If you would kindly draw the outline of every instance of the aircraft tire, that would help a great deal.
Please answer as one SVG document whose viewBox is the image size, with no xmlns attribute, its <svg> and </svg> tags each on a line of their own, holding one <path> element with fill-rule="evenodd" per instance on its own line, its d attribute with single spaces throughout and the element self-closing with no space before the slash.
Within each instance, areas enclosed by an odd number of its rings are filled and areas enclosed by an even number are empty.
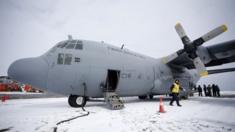
<svg viewBox="0 0 235 132">
<path fill-rule="evenodd" d="M 142 95 L 144 96 L 138 96 L 140 100 L 141 99 L 142 100 L 147 99 L 147 95 Z"/>
<path fill-rule="evenodd" d="M 179 97 L 181 98 L 180 99 L 188 100 L 186 99 L 188 99 L 188 95 L 184 95 Z"/>
<path fill-rule="evenodd" d="M 68 102 L 71 107 L 84 107 L 86 103 L 87 99 L 86 97 L 75 95 L 70 95 L 68 99 Z"/>
<path fill-rule="evenodd" d="M 153 99 L 153 95 L 149 95 L 149 99 Z"/>
</svg>

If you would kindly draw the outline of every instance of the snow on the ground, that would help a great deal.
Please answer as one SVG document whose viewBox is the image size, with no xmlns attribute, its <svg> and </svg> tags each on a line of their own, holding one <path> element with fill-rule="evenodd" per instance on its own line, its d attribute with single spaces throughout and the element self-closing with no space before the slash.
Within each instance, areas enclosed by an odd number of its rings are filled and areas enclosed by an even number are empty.
<svg viewBox="0 0 235 132">
<path fill-rule="evenodd" d="M 20 99 L 16 100 L 9 100 L 0 103 L 0 131 L 9 128 L 9 131 L 28 132 L 38 131 L 39 132 L 53 132 L 55 127 L 57 127 L 57 132 L 76 132 L 80 131 L 85 132 L 102 131 L 123 132 L 127 132 L 131 131 L 136 132 L 150 132 L 154 131 L 159 132 L 187 132 L 235 132 L 235 98 L 225 98 L 199 97 L 195 96 L 190 98 L 187 100 L 181 100 L 180 102 L 184 107 L 169 106 L 169 97 L 164 97 L 164 108 L 167 113 L 159 113 L 159 97 L 156 97 L 152 100 L 140 101 L 137 97 L 123 98 L 125 103 L 125 108 L 121 110 L 108 110 L 104 102 L 88 102 L 84 111 L 80 108 L 71 108 L 67 103 L 67 98 Z M 89 115 L 56 125 L 58 122 L 87 113 L 89 111 Z"/>
</svg>

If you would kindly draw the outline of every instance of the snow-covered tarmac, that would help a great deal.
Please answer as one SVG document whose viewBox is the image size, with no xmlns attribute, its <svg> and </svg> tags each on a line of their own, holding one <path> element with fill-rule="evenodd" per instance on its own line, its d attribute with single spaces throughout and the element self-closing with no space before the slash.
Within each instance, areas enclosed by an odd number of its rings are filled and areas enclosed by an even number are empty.
<svg viewBox="0 0 235 132">
<path fill-rule="evenodd" d="M 55 131 L 60 132 L 91 132 L 95 131 L 97 132 L 101 131 L 120 132 L 150 132 L 154 131 L 159 132 L 202 132 L 235 132 L 235 97 L 231 96 L 228 98 L 198 97 L 192 97 L 187 100 L 180 100 L 183 107 L 169 106 L 169 98 L 164 98 L 164 107 L 167 112 L 165 113 L 158 113 L 159 107 L 159 96 L 151 100 L 140 101 L 137 97 L 123 98 L 125 103 L 125 108 L 121 110 L 114 110 L 114 111 L 107 109 L 104 102 L 88 102 L 85 108 L 85 111 L 80 108 L 71 108 L 67 103 L 67 98 L 51 98 L 29 99 L 8 100 L 0 103 L 0 131 L 4 130 L 12 132 L 31 132 L 35 131 L 42 132 L 51 132 Z M 56 125 L 58 122 L 69 119 L 79 116 L 76 119 Z"/>
</svg>

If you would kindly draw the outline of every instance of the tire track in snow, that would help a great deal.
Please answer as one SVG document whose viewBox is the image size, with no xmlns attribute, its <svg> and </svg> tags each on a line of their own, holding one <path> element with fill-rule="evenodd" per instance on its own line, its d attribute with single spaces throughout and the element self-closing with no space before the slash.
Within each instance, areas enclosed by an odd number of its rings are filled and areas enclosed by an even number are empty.
<svg viewBox="0 0 235 132">
<path fill-rule="evenodd" d="M 57 132 L 58 127 L 59 125 L 64 123 L 67 122 L 74 120 L 81 117 L 87 116 L 91 113 L 88 111 L 87 111 L 82 107 L 82 109 L 84 112 L 88 112 L 82 115 L 79 115 L 75 117 L 70 118 L 65 120 L 59 121 L 60 122 L 56 123 L 56 128 L 55 126 L 53 132 Z"/>
</svg>

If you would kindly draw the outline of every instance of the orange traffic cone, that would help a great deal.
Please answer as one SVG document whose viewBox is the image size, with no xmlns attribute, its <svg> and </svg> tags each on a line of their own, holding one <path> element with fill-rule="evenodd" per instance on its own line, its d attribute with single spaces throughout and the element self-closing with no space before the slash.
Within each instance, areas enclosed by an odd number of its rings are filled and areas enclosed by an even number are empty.
<svg viewBox="0 0 235 132">
<path fill-rule="evenodd" d="M 163 97 L 161 95 L 160 99 L 159 112 L 161 113 L 165 113 L 163 101 Z"/>
</svg>

